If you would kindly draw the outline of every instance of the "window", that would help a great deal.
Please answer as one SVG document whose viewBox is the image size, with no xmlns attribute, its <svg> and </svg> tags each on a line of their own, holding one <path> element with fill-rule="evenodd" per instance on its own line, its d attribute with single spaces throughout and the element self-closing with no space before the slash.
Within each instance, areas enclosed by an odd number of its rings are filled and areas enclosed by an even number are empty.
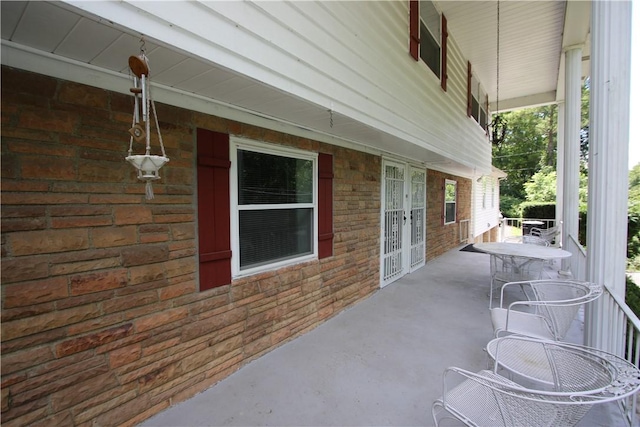
<svg viewBox="0 0 640 427">
<path fill-rule="evenodd" d="M 441 38 L 440 15 L 432 2 L 424 0 L 420 2 L 420 57 L 435 74 L 440 78 L 440 52 Z"/>
<path fill-rule="evenodd" d="M 492 179 L 491 184 L 491 207 L 494 208 L 495 208 L 495 181 L 496 180 Z"/>
<path fill-rule="evenodd" d="M 432 1 L 426 0 L 409 2 L 410 13 L 409 22 L 410 35 L 409 42 L 410 54 L 417 62 L 420 58 L 441 81 L 441 87 L 446 92 L 447 75 L 447 41 L 448 35 L 446 18 L 440 14 Z"/>
<path fill-rule="evenodd" d="M 233 271 L 235 275 L 255 272 L 316 256 L 317 214 L 317 154 L 294 150 L 275 148 L 249 141 L 237 139 L 231 149 L 232 213 L 232 235 L 237 237 L 233 242 L 233 253 L 240 256 L 233 256 Z"/>
<path fill-rule="evenodd" d="M 201 292 L 232 283 L 232 272 L 239 276 L 240 270 L 238 229 L 242 210 L 243 236 L 243 246 L 254 244 L 251 239 L 256 237 L 256 225 L 250 222 L 260 216 L 273 217 L 275 210 L 281 213 L 289 229 L 289 240 L 276 235 L 273 239 L 280 238 L 279 245 L 285 240 L 286 247 L 273 250 L 269 246 L 264 253 L 253 253 L 244 258 L 244 264 L 254 264 L 242 270 L 242 274 L 312 257 L 310 247 L 319 259 L 333 257 L 333 155 L 326 153 L 311 153 L 294 150 L 270 148 L 264 144 L 260 145 L 244 140 L 235 140 L 232 145 L 228 134 L 204 129 L 197 129 L 198 184 L 198 273 Z M 238 207 L 238 171 L 245 170 L 238 167 L 238 151 L 246 151 L 242 155 L 244 167 L 254 167 L 245 173 L 241 171 L 243 205 Z M 278 170 L 273 175 L 266 172 L 275 166 L 262 162 L 274 160 L 288 171 Z M 318 238 L 311 244 L 307 237 L 310 232 Z M 313 171 L 314 178 L 309 177 L 309 164 Z M 285 177 L 293 170 L 292 178 Z M 255 162 L 260 162 L 260 167 L 256 169 Z M 232 249 L 232 231 L 235 238 Z M 315 209 L 310 216 L 308 209 Z M 253 183 L 257 179 L 265 182 Z M 270 218 L 270 226 L 275 222 Z M 272 195 L 270 189 L 276 189 Z"/>
<path fill-rule="evenodd" d="M 486 132 L 488 123 L 488 96 L 484 89 L 475 75 L 472 71 L 470 62 L 468 64 L 468 115 L 472 117 Z"/>
<path fill-rule="evenodd" d="M 485 209 L 486 207 L 486 200 L 487 186 L 486 177 L 482 177 L 482 208 Z"/>
<path fill-rule="evenodd" d="M 456 210 L 457 188 L 457 183 L 458 182 L 446 179 L 445 182 L 445 205 L 444 212 L 445 224 L 454 223 L 456 220 Z"/>
</svg>

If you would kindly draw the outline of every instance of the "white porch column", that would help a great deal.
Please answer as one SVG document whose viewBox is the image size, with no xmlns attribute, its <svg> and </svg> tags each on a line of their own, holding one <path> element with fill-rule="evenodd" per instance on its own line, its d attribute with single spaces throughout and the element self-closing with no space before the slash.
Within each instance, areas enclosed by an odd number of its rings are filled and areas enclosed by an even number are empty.
<svg viewBox="0 0 640 427">
<path fill-rule="evenodd" d="M 577 241 L 579 225 L 580 143 L 582 70 L 582 46 L 572 46 L 565 50 L 565 93 L 563 143 L 564 150 L 563 155 L 562 182 L 563 186 L 562 199 L 563 220 L 562 233 L 563 248 L 569 247 L 568 242 L 569 236 L 573 236 Z M 567 270 L 569 262 L 563 260 L 563 270 Z"/>
<path fill-rule="evenodd" d="M 630 76 L 631 16 L 631 1 L 592 1 L 591 81 L 589 171 L 588 226 L 587 235 L 587 279 L 607 286 L 612 293 L 624 299 L 627 227 Z M 597 327 L 610 321 L 607 309 L 600 304 L 594 304 L 586 317 L 595 320 L 585 327 L 585 339 L 587 344 L 614 351 L 618 344 L 614 342 L 614 337 L 609 337 Z"/>
<path fill-rule="evenodd" d="M 564 167 L 565 137 L 564 133 L 565 125 L 565 103 L 560 101 L 557 105 L 558 109 L 557 128 L 557 147 L 556 170 L 557 174 L 556 185 L 556 227 L 560 226 L 560 242 L 563 248 L 567 250 L 566 237 L 564 230 L 564 210 L 563 206 L 564 192 L 564 178 L 565 174 Z M 562 259 L 560 272 L 565 273 L 570 270 L 570 259 Z"/>
<path fill-rule="evenodd" d="M 558 109 L 557 128 L 557 133 L 556 137 L 557 145 L 557 150 L 556 169 L 557 173 L 556 196 L 556 226 L 563 221 L 564 212 L 563 208 L 564 180 L 564 141 L 565 103 L 560 101 L 557 105 Z M 564 243 L 564 234 L 560 237 Z"/>
</svg>

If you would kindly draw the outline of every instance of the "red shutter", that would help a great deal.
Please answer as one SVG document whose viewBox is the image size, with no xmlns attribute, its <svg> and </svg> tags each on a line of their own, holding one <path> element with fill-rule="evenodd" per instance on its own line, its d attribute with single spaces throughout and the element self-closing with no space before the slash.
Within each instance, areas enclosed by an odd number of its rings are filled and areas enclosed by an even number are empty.
<svg viewBox="0 0 640 427">
<path fill-rule="evenodd" d="M 488 137 L 489 131 L 488 125 L 489 121 L 489 98 L 487 94 L 486 97 L 485 104 L 486 110 L 485 108 L 486 115 L 485 132 Z"/>
<path fill-rule="evenodd" d="M 333 255 L 333 223 L 332 219 L 333 211 L 333 168 L 332 155 L 328 154 L 320 153 L 318 159 L 318 175 L 319 173 L 318 185 L 318 258 L 325 258 Z"/>
<path fill-rule="evenodd" d="M 468 80 L 467 85 L 467 113 L 468 117 L 471 117 L 472 113 L 472 95 L 471 91 L 472 87 L 472 69 L 471 64 L 468 60 L 468 65 L 467 76 Z"/>
<path fill-rule="evenodd" d="M 441 59 L 441 87 L 445 92 L 447 88 L 447 78 L 448 80 L 447 71 L 447 40 L 448 38 L 447 21 L 443 13 L 441 18 L 442 26 L 441 24 L 442 30 Z"/>
<path fill-rule="evenodd" d="M 200 291 L 231 283 L 230 213 L 229 172 L 230 167 L 229 148 L 229 135 L 198 128 L 197 133 L 198 226 L 199 234 L 199 259 Z"/>
<path fill-rule="evenodd" d="M 418 61 L 419 57 L 419 42 L 420 44 L 419 33 L 420 22 L 419 15 L 419 0 L 410 0 L 409 3 L 410 15 L 409 19 L 410 41 L 410 54 L 414 60 Z"/>
</svg>

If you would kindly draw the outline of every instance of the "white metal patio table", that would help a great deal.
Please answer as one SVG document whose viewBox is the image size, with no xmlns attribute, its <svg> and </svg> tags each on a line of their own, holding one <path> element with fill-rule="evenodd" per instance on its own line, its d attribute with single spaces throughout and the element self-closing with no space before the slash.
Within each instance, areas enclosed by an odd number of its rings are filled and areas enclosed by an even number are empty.
<svg viewBox="0 0 640 427">
<path fill-rule="evenodd" d="M 569 252 L 558 248 L 548 247 L 537 245 L 532 245 L 519 243 L 499 242 L 487 242 L 483 243 L 476 243 L 472 245 L 478 250 L 492 255 L 505 256 L 514 256 L 538 259 L 549 260 L 567 258 L 573 255 Z"/>
<path fill-rule="evenodd" d="M 491 255 L 490 263 L 491 267 L 491 279 L 489 297 L 489 307 L 491 308 L 493 300 L 493 293 L 496 282 L 501 283 L 528 280 L 536 280 L 541 278 L 543 263 L 550 260 L 571 257 L 571 253 L 562 249 L 538 245 L 518 243 L 500 242 L 488 242 L 484 243 L 476 243 L 472 246 L 478 250 Z"/>
</svg>

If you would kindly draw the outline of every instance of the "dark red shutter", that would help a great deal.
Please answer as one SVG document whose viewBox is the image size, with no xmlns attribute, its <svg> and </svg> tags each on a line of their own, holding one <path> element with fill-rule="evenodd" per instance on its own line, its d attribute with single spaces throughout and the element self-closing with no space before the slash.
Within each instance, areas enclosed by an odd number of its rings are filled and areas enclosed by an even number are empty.
<svg viewBox="0 0 640 427">
<path fill-rule="evenodd" d="M 332 155 L 328 154 L 320 153 L 318 159 L 318 175 L 319 173 L 318 186 L 318 258 L 325 258 L 333 255 L 333 222 L 332 218 L 333 214 L 333 166 Z"/>
<path fill-rule="evenodd" d="M 420 44 L 419 33 L 420 22 L 419 15 L 419 1 L 413 0 L 409 1 L 409 5 L 410 15 L 409 19 L 410 41 L 410 54 L 414 60 L 418 61 L 419 57 L 419 42 Z"/>
<path fill-rule="evenodd" d="M 448 38 L 447 21 L 443 13 L 441 18 L 442 26 L 441 24 L 442 30 L 441 59 L 441 87 L 445 92 L 447 88 L 447 78 L 448 80 L 447 71 L 447 40 Z"/>
<path fill-rule="evenodd" d="M 487 94 L 486 96 L 485 105 L 486 121 L 484 129 L 485 129 L 485 132 L 488 136 L 489 130 L 488 126 L 489 118 L 489 98 Z"/>
<path fill-rule="evenodd" d="M 199 259 L 200 291 L 231 283 L 230 211 L 230 204 L 229 171 L 230 167 L 229 148 L 229 135 L 198 128 L 197 135 L 198 226 L 199 234 Z"/>
<path fill-rule="evenodd" d="M 467 76 L 468 80 L 467 85 L 467 113 L 468 117 L 471 117 L 472 113 L 472 69 L 471 64 L 468 60 L 468 65 Z"/>
</svg>

